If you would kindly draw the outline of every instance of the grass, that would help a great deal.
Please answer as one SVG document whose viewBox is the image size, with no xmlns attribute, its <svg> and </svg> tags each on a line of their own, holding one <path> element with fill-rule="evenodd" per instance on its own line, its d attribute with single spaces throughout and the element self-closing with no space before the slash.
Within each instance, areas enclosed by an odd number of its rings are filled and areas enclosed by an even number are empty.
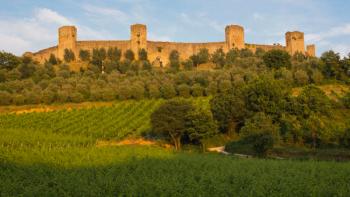
<svg viewBox="0 0 350 197">
<path fill-rule="evenodd" d="M 116 102 L 109 106 L 100 106 L 67 110 L 60 109 L 48 112 L 25 113 L 19 114 L 0 114 L 0 196 L 348 196 L 350 192 L 350 163 L 345 162 L 321 161 L 309 160 L 305 161 L 285 160 L 243 159 L 210 153 L 202 154 L 194 152 L 175 152 L 171 149 L 161 148 L 155 145 L 145 146 L 97 146 L 96 141 L 106 138 L 120 139 L 133 135 L 139 135 L 149 128 L 149 114 L 164 100 L 145 100 L 141 101 L 126 101 Z M 192 99 L 195 105 L 208 107 L 208 98 Z M 208 143 L 217 144 L 228 141 L 225 136 L 217 136 L 214 140 Z M 343 117 L 340 112 L 337 117 Z"/>
<path fill-rule="evenodd" d="M 347 196 L 350 192 L 350 163 L 307 161 L 288 161 L 249 159 L 240 159 L 230 156 L 181 152 L 177 153 L 169 149 L 165 149 L 153 146 L 96 147 L 93 140 L 87 137 L 62 135 L 48 132 L 25 130 L 0 129 L 0 196 L 118 196 L 122 195 L 131 196 Z M 23 137 L 19 137 L 20 133 L 24 133 Z M 34 135 L 30 135 L 33 131 Z"/>
</svg>

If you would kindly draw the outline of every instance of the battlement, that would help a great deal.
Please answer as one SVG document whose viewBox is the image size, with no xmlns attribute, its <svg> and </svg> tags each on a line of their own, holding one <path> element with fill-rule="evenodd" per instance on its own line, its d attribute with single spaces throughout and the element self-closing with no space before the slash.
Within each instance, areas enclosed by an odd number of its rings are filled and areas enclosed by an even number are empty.
<svg viewBox="0 0 350 197">
<path fill-rule="evenodd" d="M 63 61 L 64 57 L 65 49 L 72 50 L 79 61 L 79 50 L 87 50 L 91 51 L 96 48 L 107 48 L 118 47 L 123 53 L 127 50 L 132 50 L 137 58 L 139 50 L 143 49 L 147 50 L 149 59 L 151 63 L 160 61 L 163 65 L 167 66 L 169 55 L 173 50 L 177 50 L 180 55 L 180 59 L 184 60 L 188 58 L 192 55 L 198 53 L 200 49 L 205 48 L 211 53 L 215 52 L 217 49 L 222 48 L 226 52 L 233 48 L 242 49 L 246 48 L 252 50 L 254 53 L 258 47 L 266 51 L 274 49 L 278 49 L 285 50 L 292 55 L 297 52 L 300 52 L 309 56 L 315 56 L 315 45 L 308 45 L 306 52 L 305 50 L 304 33 L 299 31 L 287 32 L 285 36 L 286 42 L 286 46 L 278 45 L 247 44 L 245 42 L 244 27 L 237 25 L 227 25 L 225 28 L 225 40 L 217 42 L 188 43 L 176 42 L 169 42 L 149 41 L 147 38 L 147 26 L 142 24 L 134 24 L 130 26 L 130 40 L 121 40 L 77 41 L 77 30 L 75 26 L 63 26 L 58 29 L 58 45 L 47 49 L 40 50 L 39 52 L 33 53 L 28 52 L 24 54 L 40 62 L 44 62 L 53 54 Z"/>
</svg>

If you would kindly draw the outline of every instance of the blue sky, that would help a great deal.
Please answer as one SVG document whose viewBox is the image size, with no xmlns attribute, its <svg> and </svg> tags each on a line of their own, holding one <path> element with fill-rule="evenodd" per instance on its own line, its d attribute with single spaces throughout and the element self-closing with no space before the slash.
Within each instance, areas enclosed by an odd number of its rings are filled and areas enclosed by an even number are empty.
<svg viewBox="0 0 350 197">
<path fill-rule="evenodd" d="M 148 40 L 196 42 L 215 41 L 224 41 L 224 29 L 227 24 L 241 24 L 245 29 L 246 43 L 272 44 L 279 43 L 285 45 L 284 32 L 297 30 L 305 32 L 306 44 L 316 43 L 318 55 L 327 50 L 332 49 L 346 56 L 350 51 L 350 0 L 344 0 L 216 0 L 88 0 L 0 0 L 0 49 L 20 55 L 26 51 L 35 51 L 52 46 L 57 44 L 57 28 L 63 25 L 76 25 L 78 29 L 78 40 L 115 39 L 129 39 L 129 25 L 135 23 L 145 23 L 148 27 Z"/>
</svg>

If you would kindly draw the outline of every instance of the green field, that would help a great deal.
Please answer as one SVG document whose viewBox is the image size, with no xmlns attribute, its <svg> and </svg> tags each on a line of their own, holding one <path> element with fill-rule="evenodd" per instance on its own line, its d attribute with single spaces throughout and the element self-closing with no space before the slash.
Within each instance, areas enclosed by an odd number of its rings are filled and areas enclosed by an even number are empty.
<svg viewBox="0 0 350 197">
<path fill-rule="evenodd" d="M 175 152 L 171 149 L 166 149 L 155 146 L 138 146 L 96 147 L 96 140 L 103 139 L 121 139 L 131 136 L 137 136 L 150 129 L 150 115 L 154 109 L 161 104 L 164 100 L 118 101 L 110 107 L 99 107 L 87 109 L 61 110 L 46 113 L 10 114 L 0 115 L 0 196 L 154 196 L 350 196 L 350 163 L 315 161 L 244 159 L 209 153 L 204 154 L 187 152 Z M 208 98 L 192 99 L 196 105 L 208 106 Z"/>
</svg>

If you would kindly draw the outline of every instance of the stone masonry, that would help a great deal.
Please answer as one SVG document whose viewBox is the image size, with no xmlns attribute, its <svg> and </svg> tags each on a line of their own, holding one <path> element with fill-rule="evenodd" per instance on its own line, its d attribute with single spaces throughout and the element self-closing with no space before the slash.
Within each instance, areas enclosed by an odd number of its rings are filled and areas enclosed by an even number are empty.
<svg viewBox="0 0 350 197">
<path fill-rule="evenodd" d="M 107 49 L 112 47 L 116 47 L 120 49 L 124 52 L 130 48 L 135 54 L 136 59 L 139 49 L 146 49 L 148 53 L 148 58 L 153 65 L 157 67 L 167 65 L 170 52 L 176 49 L 179 53 L 182 61 L 197 53 L 200 49 L 205 48 L 211 53 L 220 48 L 221 48 L 226 52 L 233 48 L 244 49 L 242 48 L 247 48 L 254 52 L 259 48 L 268 51 L 274 49 L 278 49 L 285 50 L 292 55 L 297 52 L 300 52 L 309 56 L 315 56 L 315 45 L 309 45 L 305 48 L 304 33 L 296 31 L 292 32 L 287 32 L 285 36 L 286 42 L 286 46 L 279 45 L 268 45 L 250 44 L 245 42 L 244 27 L 237 25 L 228 25 L 225 29 L 225 41 L 219 42 L 190 43 L 176 42 L 171 42 L 151 41 L 147 39 L 147 29 L 146 25 L 140 24 L 135 24 L 130 26 L 131 33 L 130 40 L 106 40 L 102 41 L 98 40 L 84 41 L 79 41 L 77 38 L 77 30 L 75 26 L 63 26 L 58 29 L 58 45 L 33 53 L 27 52 L 23 55 L 31 56 L 33 59 L 42 63 L 49 59 L 50 55 L 53 54 L 57 57 L 62 60 L 64 59 L 64 49 L 71 49 L 75 54 L 77 60 L 79 60 L 79 50 L 90 50 L 91 53 L 94 48 L 103 48 Z"/>
</svg>

